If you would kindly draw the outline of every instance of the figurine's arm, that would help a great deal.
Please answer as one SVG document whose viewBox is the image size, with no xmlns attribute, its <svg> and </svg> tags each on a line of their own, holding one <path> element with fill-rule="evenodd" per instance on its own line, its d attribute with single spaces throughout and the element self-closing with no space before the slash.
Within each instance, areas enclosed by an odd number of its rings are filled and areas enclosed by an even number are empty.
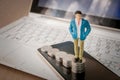
<svg viewBox="0 0 120 80">
<path fill-rule="evenodd" d="M 87 37 L 91 30 L 91 28 L 89 22 L 87 20 L 87 24 L 86 22 L 87 25 L 86 28 L 87 28 L 85 33 L 86 37 Z"/>
<path fill-rule="evenodd" d="M 72 35 L 73 29 L 72 24 L 72 20 L 70 23 L 69 30 Z"/>
<path fill-rule="evenodd" d="M 72 20 L 70 23 L 69 30 L 71 35 L 73 39 L 76 39 L 76 35 L 73 30 Z"/>
</svg>

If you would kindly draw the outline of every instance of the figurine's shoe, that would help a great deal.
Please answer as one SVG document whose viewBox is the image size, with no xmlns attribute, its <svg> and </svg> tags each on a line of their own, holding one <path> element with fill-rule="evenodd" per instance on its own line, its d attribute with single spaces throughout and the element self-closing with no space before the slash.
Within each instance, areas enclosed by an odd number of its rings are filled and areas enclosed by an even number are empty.
<svg viewBox="0 0 120 80">
<path fill-rule="evenodd" d="M 78 62 L 79 60 L 79 58 L 74 58 L 74 62 Z"/>
<path fill-rule="evenodd" d="M 82 63 L 82 59 L 79 59 L 79 62 Z"/>
</svg>

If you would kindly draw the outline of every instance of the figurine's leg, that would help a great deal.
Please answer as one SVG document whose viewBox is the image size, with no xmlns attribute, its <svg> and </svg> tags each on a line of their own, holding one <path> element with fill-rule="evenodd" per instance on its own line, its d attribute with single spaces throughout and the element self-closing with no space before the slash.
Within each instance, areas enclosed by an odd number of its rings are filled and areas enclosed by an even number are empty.
<svg viewBox="0 0 120 80">
<path fill-rule="evenodd" d="M 82 62 L 82 60 L 84 49 L 84 41 L 81 41 L 80 39 L 80 49 L 79 54 L 79 58 Z"/>
<path fill-rule="evenodd" d="M 74 42 L 74 48 L 75 58 L 79 58 L 78 47 L 78 39 L 75 39 Z"/>
</svg>

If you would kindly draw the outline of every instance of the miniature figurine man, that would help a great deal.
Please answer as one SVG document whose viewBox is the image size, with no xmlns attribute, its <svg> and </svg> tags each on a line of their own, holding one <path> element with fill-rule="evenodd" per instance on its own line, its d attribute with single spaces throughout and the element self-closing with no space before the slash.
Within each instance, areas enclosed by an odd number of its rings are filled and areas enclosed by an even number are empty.
<svg viewBox="0 0 120 80">
<path fill-rule="evenodd" d="M 83 55 L 84 49 L 84 41 L 88 35 L 90 33 L 91 29 L 90 25 L 88 21 L 82 18 L 82 12 L 80 11 L 76 11 L 75 14 L 75 18 L 71 20 L 69 30 L 74 40 L 74 50 L 75 56 L 74 61 L 76 62 L 80 61 L 78 62 L 82 62 Z M 80 43 L 80 49 L 79 49 L 78 45 L 79 46 Z"/>
</svg>

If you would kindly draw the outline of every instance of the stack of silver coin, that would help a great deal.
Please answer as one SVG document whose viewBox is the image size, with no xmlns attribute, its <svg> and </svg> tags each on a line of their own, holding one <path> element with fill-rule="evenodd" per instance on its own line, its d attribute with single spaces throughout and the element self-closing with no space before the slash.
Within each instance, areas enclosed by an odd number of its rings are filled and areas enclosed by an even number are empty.
<svg viewBox="0 0 120 80">
<path fill-rule="evenodd" d="M 47 54 L 51 57 L 53 57 L 57 54 L 59 53 L 59 49 L 55 49 L 57 48 L 53 49 L 55 48 L 48 50 Z"/>
<path fill-rule="evenodd" d="M 63 62 L 63 59 L 66 54 L 67 56 L 66 52 L 60 51 L 56 54 L 55 55 L 56 61 L 61 62 Z"/>
<path fill-rule="evenodd" d="M 64 74 L 70 74 L 71 72 L 71 68 L 67 69 L 69 68 L 62 67 L 62 70 Z"/>
<path fill-rule="evenodd" d="M 47 52 L 53 48 L 50 46 L 45 46 L 41 48 L 42 53 L 43 52 Z"/>
<path fill-rule="evenodd" d="M 70 68 L 72 65 L 72 61 L 74 57 L 73 55 L 69 54 L 65 55 L 64 54 L 63 62 L 63 66 L 67 68 Z"/>
<path fill-rule="evenodd" d="M 76 62 L 72 61 L 72 72 L 75 73 L 81 73 L 85 71 L 85 59 L 83 57 L 82 62 Z"/>
</svg>

